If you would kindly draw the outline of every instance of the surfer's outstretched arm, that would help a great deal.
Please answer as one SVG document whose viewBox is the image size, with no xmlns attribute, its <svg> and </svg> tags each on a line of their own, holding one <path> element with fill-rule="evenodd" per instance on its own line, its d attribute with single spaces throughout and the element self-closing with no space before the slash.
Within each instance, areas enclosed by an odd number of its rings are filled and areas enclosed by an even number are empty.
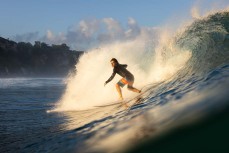
<svg viewBox="0 0 229 153">
<path fill-rule="evenodd" d="M 116 73 L 114 71 L 111 76 L 104 84 L 104 86 L 108 83 L 115 77 Z"/>
</svg>

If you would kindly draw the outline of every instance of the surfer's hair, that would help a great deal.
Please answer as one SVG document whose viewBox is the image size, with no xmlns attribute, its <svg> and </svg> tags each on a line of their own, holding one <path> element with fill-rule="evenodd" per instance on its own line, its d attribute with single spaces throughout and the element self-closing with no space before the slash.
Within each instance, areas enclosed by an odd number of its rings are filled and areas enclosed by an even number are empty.
<svg viewBox="0 0 229 153">
<path fill-rule="evenodd" d="M 119 64 L 118 60 L 116 58 L 112 58 L 110 61 L 110 62 L 113 61 L 114 61 L 114 62 Z"/>
</svg>

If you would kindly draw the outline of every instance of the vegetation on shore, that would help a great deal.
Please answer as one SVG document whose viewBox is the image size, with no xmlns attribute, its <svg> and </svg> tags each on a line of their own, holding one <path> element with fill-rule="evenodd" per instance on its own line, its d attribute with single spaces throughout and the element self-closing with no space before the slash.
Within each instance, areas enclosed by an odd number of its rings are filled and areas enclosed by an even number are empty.
<svg viewBox="0 0 229 153">
<path fill-rule="evenodd" d="M 71 50 L 66 44 L 56 45 L 52 45 L 50 46 L 43 42 L 36 41 L 33 46 L 31 43 L 21 42 L 16 43 L 16 42 L 0 37 L 0 77 L 63 77 L 67 75 L 71 71 L 75 71 L 75 65 L 78 60 L 79 56 L 84 52 L 82 51 L 77 51 Z"/>
</svg>

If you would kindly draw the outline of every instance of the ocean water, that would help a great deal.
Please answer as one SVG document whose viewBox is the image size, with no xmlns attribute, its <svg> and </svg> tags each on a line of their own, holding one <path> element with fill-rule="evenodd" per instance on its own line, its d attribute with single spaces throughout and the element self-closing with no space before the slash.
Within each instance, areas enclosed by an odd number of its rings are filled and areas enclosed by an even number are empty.
<svg viewBox="0 0 229 153">
<path fill-rule="evenodd" d="M 172 38 L 172 48 L 170 43 L 162 43 L 158 47 L 148 48 L 140 43 L 140 48 L 144 48 L 144 53 L 133 52 L 133 56 L 140 56 L 141 60 L 130 57 L 121 57 L 120 53 L 107 53 L 102 50 L 89 52 L 82 56 L 77 66 L 77 74 L 68 78 L 10 78 L 0 79 L 0 152 L 54 152 L 58 153 L 93 152 L 148 152 L 152 151 L 167 152 L 177 148 L 176 152 L 223 151 L 219 149 L 228 149 L 225 144 L 229 131 L 225 130 L 226 124 L 217 128 L 220 123 L 211 119 L 214 126 L 211 132 L 212 124 L 208 124 L 209 119 L 218 116 L 225 116 L 229 109 L 229 12 L 219 12 L 202 19 L 196 20 Z M 103 107 L 94 107 L 98 105 L 103 105 L 111 102 L 116 96 L 113 89 L 114 82 L 105 88 L 102 81 L 107 79 L 111 71 L 109 65 L 99 69 L 92 63 L 102 59 L 107 60 L 113 55 L 120 56 L 122 61 L 130 61 L 138 60 L 140 64 L 129 68 L 136 73 L 136 86 L 143 87 L 142 102 L 127 109 L 121 105 L 114 105 Z M 204 131 L 208 133 L 202 137 L 198 132 L 200 127 L 190 131 L 182 132 L 186 128 L 203 122 Z M 130 103 L 134 102 L 133 98 L 137 94 L 129 94 L 124 87 L 123 91 Z M 176 134 L 174 139 L 168 138 L 166 134 L 183 132 L 183 140 L 180 135 Z M 133 44 L 129 44 L 110 46 L 124 48 L 128 51 Z M 138 84 L 138 72 L 142 74 L 146 81 Z M 148 65 L 153 61 L 162 65 Z M 108 72 L 101 76 L 102 69 Z M 90 64 L 90 60 L 84 61 L 91 58 L 95 60 Z M 203 140 L 199 145 L 197 145 L 197 140 Z M 92 79 L 95 83 L 95 76 L 98 83 L 93 84 Z M 181 146 L 192 146 L 185 149 Z M 150 69 L 143 68 L 146 64 Z M 190 135 L 195 137 L 190 140 Z M 171 142 L 175 147 L 171 148 Z M 148 51 L 152 49 L 154 53 Z M 106 46 L 105 50 L 110 48 Z M 217 133 L 220 137 L 216 137 Z"/>
</svg>

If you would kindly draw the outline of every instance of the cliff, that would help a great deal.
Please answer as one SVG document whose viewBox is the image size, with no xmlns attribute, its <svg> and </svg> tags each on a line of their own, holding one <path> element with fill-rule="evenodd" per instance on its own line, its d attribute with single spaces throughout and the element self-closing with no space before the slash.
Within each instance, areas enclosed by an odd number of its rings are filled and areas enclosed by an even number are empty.
<svg viewBox="0 0 229 153">
<path fill-rule="evenodd" d="M 65 44 L 58 45 L 54 45 L 50 46 L 42 42 L 37 41 L 33 46 L 31 43 L 20 42 L 18 43 L 0 37 L 0 77 L 63 77 L 67 75 L 71 71 L 75 71 L 75 65 L 78 60 L 79 56 L 84 52 L 80 51 L 76 51 L 70 50 L 68 46 Z"/>
</svg>

